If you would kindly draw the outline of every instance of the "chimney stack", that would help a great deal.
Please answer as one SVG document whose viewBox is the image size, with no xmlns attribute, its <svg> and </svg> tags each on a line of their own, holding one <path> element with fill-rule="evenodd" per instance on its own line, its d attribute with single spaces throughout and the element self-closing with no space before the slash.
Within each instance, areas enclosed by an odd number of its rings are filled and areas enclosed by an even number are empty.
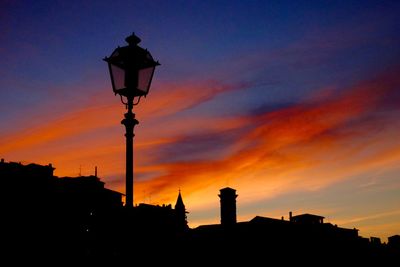
<svg viewBox="0 0 400 267">
<path fill-rule="evenodd" d="M 291 223 L 292 219 L 292 211 L 290 211 L 289 214 L 289 220 Z"/>
</svg>

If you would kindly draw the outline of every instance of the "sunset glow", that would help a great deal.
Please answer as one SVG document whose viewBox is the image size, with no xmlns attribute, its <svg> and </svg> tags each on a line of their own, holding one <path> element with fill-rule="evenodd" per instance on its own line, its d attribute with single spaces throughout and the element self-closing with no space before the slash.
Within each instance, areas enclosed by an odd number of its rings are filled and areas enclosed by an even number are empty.
<svg viewBox="0 0 400 267">
<path fill-rule="evenodd" d="M 309 7 L 299 5 L 294 13 L 286 5 L 262 3 L 254 4 L 232 3 L 227 6 L 231 13 L 222 12 L 222 5 L 212 2 L 199 6 L 174 3 L 170 8 L 163 1 L 151 3 L 127 3 L 114 26 L 107 23 L 111 18 L 104 5 L 95 3 L 93 7 L 60 6 L 49 2 L 39 15 L 29 3 L 9 3 L 0 5 L 0 24 L 4 30 L 1 38 L 0 51 L 9 66 L 0 66 L 0 157 L 8 161 L 54 165 L 56 176 L 93 175 L 95 166 L 99 168 L 99 176 L 109 189 L 125 193 L 125 148 L 124 129 L 120 122 L 125 111 L 118 97 L 113 95 L 106 65 L 100 60 L 134 30 L 142 37 L 142 43 L 162 64 L 156 71 L 150 93 L 133 109 L 140 124 L 135 127 L 134 150 L 134 203 L 174 204 L 180 188 L 187 211 L 190 228 L 207 223 L 219 223 L 219 189 L 228 186 L 236 189 L 238 194 L 238 220 L 246 221 L 258 215 L 280 218 L 292 211 L 296 214 L 304 212 L 325 216 L 327 221 L 345 227 L 359 229 L 362 236 L 380 236 L 384 242 L 389 235 L 400 234 L 400 67 L 400 39 L 397 31 L 399 3 L 389 2 L 379 5 L 373 1 L 360 8 L 356 3 Z M 15 58 L 8 54 L 15 48 L 19 51 Z M 148 5 L 149 14 L 143 15 L 141 10 Z M 119 4 L 110 11 L 122 10 Z M 103 30 L 94 26 L 106 23 Z M 219 10 L 222 18 L 213 16 Z"/>
</svg>

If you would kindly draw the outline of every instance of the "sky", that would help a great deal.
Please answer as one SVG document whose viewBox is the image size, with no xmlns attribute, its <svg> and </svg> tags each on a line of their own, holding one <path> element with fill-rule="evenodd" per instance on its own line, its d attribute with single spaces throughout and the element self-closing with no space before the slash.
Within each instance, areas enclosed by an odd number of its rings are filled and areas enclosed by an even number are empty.
<svg viewBox="0 0 400 267">
<path fill-rule="evenodd" d="M 247 221 L 257 216 L 288 219 L 289 210 L 295 215 L 309 213 L 324 216 L 326 221 L 347 228 L 357 228 L 361 236 L 386 238 L 400 233 L 400 46 L 399 1 L 119 1 L 17 1 L 5 0 L 0 3 L 0 150 L 0 157 L 8 161 L 54 165 L 56 176 L 92 175 L 97 165 L 98 174 L 110 189 L 125 193 L 125 129 L 120 123 L 126 108 L 113 93 L 106 63 L 102 59 L 117 47 L 126 45 L 124 39 L 133 32 L 142 39 L 140 46 L 148 49 L 161 66 L 157 67 L 149 94 L 133 109 L 140 124 L 135 127 L 134 148 L 134 203 L 175 204 L 179 188 L 188 212 L 189 227 L 220 222 L 218 190 L 225 187 L 236 188 L 238 221 Z"/>
</svg>

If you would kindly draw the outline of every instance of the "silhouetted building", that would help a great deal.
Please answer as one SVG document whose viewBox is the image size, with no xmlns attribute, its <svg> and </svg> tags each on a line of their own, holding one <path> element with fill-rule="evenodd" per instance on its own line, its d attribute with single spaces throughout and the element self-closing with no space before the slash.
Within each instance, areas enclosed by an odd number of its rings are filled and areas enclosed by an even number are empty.
<svg viewBox="0 0 400 267">
<path fill-rule="evenodd" d="M 104 187 L 104 183 L 96 176 L 64 177 L 59 178 L 53 175 L 54 168 L 51 164 L 43 166 L 36 164 L 32 164 L 24 165 L 20 163 L 10 162 L 5 162 L 3 158 L 0 163 L 0 175 L 4 188 L 7 188 L 19 191 L 19 196 L 8 204 L 12 206 L 18 203 L 20 208 L 30 205 L 38 200 L 42 202 L 39 208 L 43 208 L 48 205 L 55 206 L 59 209 L 63 206 L 73 204 L 79 209 L 84 207 L 89 208 L 98 208 L 122 206 L 122 194 Z"/>
<path fill-rule="evenodd" d="M 381 239 L 378 237 L 370 237 L 370 242 L 372 245 L 379 246 L 381 245 Z"/>
<path fill-rule="evenodd" d="M 68 177 L 61 177 L 56 180 L 58 187 L 57 186 L 58 199 L 62 205 L 79 206 L 88 210 L 91 210 L 118 207 L 122 206 L 122 194 L 116 191 L 111 190 L 104 187 L 104 183 L 97 177 L 92 175 L 90 176 Z"/>
<path fill-rule="evenodd" d="M 183 202 L 180 190 L 179 191 L 177 199 L 175 206 L 175 211 L 177 218 L 178 228 L 184 230 L 188 228 L 187 222 L 187 218 L 186 214 L 188 213 Z"/>
<path fill-rule="evenodd" d="M 106 218 L 105 214 L 122 207 L 122 194 L 112 190 L 104 188 L 104 184 L 97 176 L 78 177 L 74 178 L 70 177 L 59 178 L 53 175 L 54 168 L 51 164 L 44 166 L 36 164 L 24 164 L 0 160 L 0 177 L 3 188 L 1 196 L 6 204 L 1 216 L 5 218 L 6 226 L 1 229 L 1 234 L 9 245 L 10 250 L 41 255 L 46 251 L 45 255 L 63 255 L 78 256 L 85 252 L 87 237 L 93 223 L 93 214 L 103 214 L 100 218 Z M 19 242 L 14 245 L 19 249 L 13 249 L 12 242 Z"/>
<path fill-rule="evenodd" d="M 221 264 L 231 264 L 236 263 L 240 260 L 246 260 L 248 264 L 256 264 L 267 259 L 274 262 L 285 258 L 285 263 L 289 265 L 302 263 L 308 266 L 321 265 L 317 259 L 333 258 L 332 262 L 340 264 L 346 259 L 350 259 L 345 262 L 361 263 L 360 258 L 368 259 L 365 247 L 369 247 L 369 243 L 365 244 L 358 234 L 358 230 L 339 227 L 330 223 L 324 223 L 323 216 L 305 213 L 293 216 L 291 212 L 288 220 L 256 216 L 252 220 L 243 222 L 236 222 L 236 212 L 235 208 L 236 198 L 236 190 L 229 188 L 220 189 L 221 207 L 221 224 L 203 225 L 197 227 L 190 232 L 190 238 L 195 250 L 199 249 L 205 254 L 220 260 Z M 225 227 L 227 219 L 230 227 Z M 228 212 L 222 207 L 229 207 Z"/>
<path fill-rule="evenodd" d="M 40 193 L 34 190 L 36 189 L 42 191 L 47 189 L 54 179 L 53 172 L 55 168 L 51 164 L 43 166 L 41 165 L 30 163 L 32 164 L 25 165 L 15 162 L 5 162 L 4 159 L 1 159 L 0 166 L 0 174 L 2 186 L 4 188 L 12 189 L 18 191 L 19 198 L 24 198 L 25 194 L 35 194 Z M 19 202 L 18 198 L 13 200 Z M 11 192 L 6 190 L 3 193 Z M 11 193 L 14 194 L 15 192 Z"/>
<path fill-rule="evenodd" d="M 176 231 L 177 220 L 176 215 L 171 205 L 154 205 L 142 203 L 134 207 L 133 212 L 134 217 L 133 226 L 137 227 L 147 236 L 152 236 L 155 232 L 157 235 L 171 233 Z"/>
<path fill-rule="evenodd" d="M 157 235 L 165 235 L 178 233 L 188 229 L 186 217 L 187 212 L 184 205 L 180 191 L 179 191 L 176 204 L 174 210 L 171 204 L 165 205 L 166 204 L 159 205 L 155 205 L 143 203 L 134 206 L 133 208 L 129 209 L 131 214 L 127 217 L 132 216 L 132 222 L 133 226 L 138 227 L 142 233 L 148 236 L 157 231 Z"/>
<path fill-rule="evenodd" d="M 290 221 L 295 223 L 308 224 L 323 224 L 323 221 L 324 217 L 322 216 L 310 214 L 307 214 L 309 213 L 293 216 L 292 217 L 290 212 Z"/>
<path fill-rule="evenodd" d="M 236 199 L 237 195 L 235 190 L 231 188 L 227 187 L 220 190 L 220 194 L 218 195 L 220 198 L 220 203 L 221 221 L 221 225 L 226 226 L 230 226 L 236 224 L 237 220 L 236 211 Z"/>
<path fill-rule="evenodd" d="M 388 238 L 388 245 L 393 248 L 399 249 L 400 252 L 400 235 L 394 235 L 389 237 Z"/>
<path fill-rule="evenodd" d="M 53 172 L 55 168 L 52 167 L 52 164 L 45 165 L 45 166 L 32 163 L 25 165 L 21 164 L 21 162 L 17 163 L 18 162 L 5 162 L 4 159 L 1 159 L 0 164 L 0 171 L 2 178 L 11 177 L 15 177 L 29 179 L 49 179 L 53 177 Z"/>
</svg>

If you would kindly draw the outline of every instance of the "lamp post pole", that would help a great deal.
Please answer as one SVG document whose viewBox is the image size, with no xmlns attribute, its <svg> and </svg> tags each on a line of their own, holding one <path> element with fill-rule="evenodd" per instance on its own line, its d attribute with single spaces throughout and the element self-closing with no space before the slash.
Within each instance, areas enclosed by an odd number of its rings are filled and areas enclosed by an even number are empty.
<svg viewBox="0 0 400 267">
<path fill-rule="evenodd" d="M 134 127 L 139 123 L 135 118 L 135 114 L 132 112 L 133 106 L 138 104 L 142 96 L 147 96 L 156 66 L 160 65 L 158 61 L 155 61 L 148 50 L 138 46 L 141 40 L 133 33 L 125 39 L 128 45 L 116 48 L 109 57 L 102 59 L 107 62 L 114 94 L 121 96 L 121 102 L 126 106 L 127 110 L 121 123 L 125 126 L 126 130 L 125 136 L 126 138 L 126 193 L 125 206 L 129 208 L 133 207 L 133 147 Z"/>
<path fill-rule="evenodd" d="M 135 115 L 132 111 L 133 107 L 133 97 L 127 97 L 127 107 L 128 111 L 124 115 L 125 118 L 121 121 L 121 124 L 125 125 L 126 131 L 125 135 L 126 139 L 126 196 L 125 207 L 133 207 L 133 144 L 134 130 L 134 126 L 140 123 L 135 119 Z"/>
</svg>

